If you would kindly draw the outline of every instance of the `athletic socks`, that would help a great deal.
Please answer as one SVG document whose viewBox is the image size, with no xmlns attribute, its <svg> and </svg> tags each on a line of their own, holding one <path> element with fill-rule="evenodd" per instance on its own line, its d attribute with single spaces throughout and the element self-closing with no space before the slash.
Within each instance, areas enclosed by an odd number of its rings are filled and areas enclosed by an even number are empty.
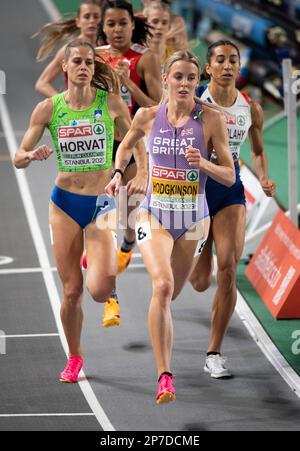
<svg viewBox="0 0 300 451">
<path fill-rule="evenodd" d="M 118 303 L 118 298 L 116 290 L 116 287 L 114 287 L 111 293 L 111 297 L 110 295 L 111 298 L 116 300 Z"/>
<path fill-rule="evenodd" d="M 123 242 L 121 246 L 121 251 L 125 253 L 129 253 L 134 247 L 135 245 L 135 241 L 131 242 L 128 242 L 124 236 L 123 241 Z"/>
<path fill-rule="evenodd" d="M 214 356 L 218 355 L 222 355 L 218 352 L 208 352 L 207 355 L 208 358 L 210 355 L 216 355 Z"/>
<path fill-rule="evenodd" d="M 173 374 L 169 372 L 163 372 L 160 376 L 158 380 L 159 383 L 163 375 L 167 375 L 171 377 L 173 376 Z"/>
</svg>

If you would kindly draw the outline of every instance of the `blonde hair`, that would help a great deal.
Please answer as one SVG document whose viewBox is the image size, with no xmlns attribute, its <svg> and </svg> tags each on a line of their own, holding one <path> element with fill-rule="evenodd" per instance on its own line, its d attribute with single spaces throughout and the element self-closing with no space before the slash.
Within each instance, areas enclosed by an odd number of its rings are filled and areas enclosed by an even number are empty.
<svg viewBox="0 0 300 451">
<path fill-rule="evenodd" d="M 77 25 L 77 20 L 80 16 L 81 12 L 81 6 L 86 4 L 89 5 L 97 5 L 100 9 L 100 2 L 96 0 L 83 0 L 80 5 L 77 11 L 77 15 L 72 18 L 46 24 L 42 28 L 39 32 L 34 34 L 33 37 L 39 36 L 40 34 L 42 40 L 41 45 L 38 51 L 37 57 L 37 61 L 42 61 L 46 59 L 53 54 L 56 49 L 64 43 L 72 39 L 77 38 L 75 37 L 81 33 Z"/>
<path fill-rule="evenodd" d="M 76 39 L 71 42 L 66 46 L 64 59 L 66 63 L 71 55 L 71 50 L 74 48 L 78 48 L 82 46 L 87 47 L 91 49 L 93 53 L 95 61 L 95 72 L 92 81 L 93 86 L 119 95 L 120 89 L 120 81 L 118 76 L 114 70 L 100 57 L 98 55 L 96 56 L 95 50 L 92 44 L 84 40 Z"/>
<path fill-rule="evenodd" d="M 173 65 L 177 62 L 182 61 L 194 64 L 197 68 L 199 73 L 199 83 L 202 74 L 202 70 L 201 66 L 200 61 L 197 56 L 188 50 L 181 50 L 183 51 L 178 51 L 173 54 L 165 63 L 163 72 L 165 75 L 169 74 Z M 200 98 L 195 95 L 194 100 L 196 104 L 204 105 L 209 108 L 217 111 L 223 114 L 229 115 L 223 108 L 215 104 L 211 104 L 207 102 L 202 101 Z M 160 103 L 164 104 L 168 103 L 169 99 L 168 92 L 164 90 L 163 96 Z"/>
<path fill-rule="evenodd" d="M 176 16 L 172 15 L 171 18 L 171 25 L 169 30 L 166 36 L 167 45 L 172 48 L 174 52 L 182 50 L 191 50 L 191 46 L 188 39 L 188 35 L 185 22 L 180 16 Z"/>
<path fill-rule="evenodd" d="M 146 18 L 148 18 L 152 10 L 161 10 L 165 12 L 168 12 L 170 16 L 170 26 L 171 24 L 172 13 L 169 6 L 169 5 L 158 0 L 156 2 L 156 0 L 152 2 L 149 5 L 144 8 L 143 13 Z"/>
</svg>

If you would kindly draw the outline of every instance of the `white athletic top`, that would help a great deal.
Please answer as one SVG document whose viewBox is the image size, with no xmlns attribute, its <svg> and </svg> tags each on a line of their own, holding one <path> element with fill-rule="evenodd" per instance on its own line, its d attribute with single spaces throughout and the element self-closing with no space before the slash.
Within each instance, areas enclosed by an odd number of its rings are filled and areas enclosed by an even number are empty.
<svg viewBox="0 0 300 451">
<path fill-rule="evenodd" d="M 227 125 L 229 140 L 229 144 L 232 154 L 234 162 L 239 159 L 240 151 L 242 145 L 248 136 L 248 132 L 252 124 L 251 111 L 251 105 L 250 107 L 251 99 L 246 95 L 238 91 L 237 99 L 233 106 L 229 107 L 221 107 L 230 114 L 230 117 L 225 117 Z M 206 88 L 201 96 L 201 100 L 214 104 L 216 103 L 210 93 L 208 87 Z M 215 151 L 212 151 L 211 160 L 216 160 L 217 158 Z"/>
</svg>

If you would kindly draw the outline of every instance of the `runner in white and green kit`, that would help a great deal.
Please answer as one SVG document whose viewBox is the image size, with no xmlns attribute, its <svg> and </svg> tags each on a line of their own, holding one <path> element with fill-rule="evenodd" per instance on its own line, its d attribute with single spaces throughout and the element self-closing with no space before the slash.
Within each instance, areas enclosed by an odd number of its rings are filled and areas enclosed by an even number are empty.
<svg viewBox="0 0 300 451">
<path fill-rule="evenodd" d="M 211 218 L 210 232 L 202 253 L 190 278 L 193 288 L 200 292 L 206 291 L 212 282 L 213 258 L 213 242 L 215 246 L 218 266 L 217 275 L 217 288 L 212 309 L 211 332 L 210 341 L 204 368 L 205 372 L 215 379 L 227 378 L 231 377 L 231 371 L 225 365 L 226 359 L 221 355 L 223 344 L 237 301 L 236 274 L 238 263 L 243 251 L 245 236 L 246 215 L 244 187 L 240 177 L 239 160 L 240 148 L 248 136 L 251 144 L 251 152 L 256 175 L 260 182 L 263 190 L 267 196 L 271 197 L 275 195 L 276 183 L 268 178 L 267 156 L 264 150 L 262 131 L 263 127 L 263 112 L 260 105 L 253 101 L 245 94 L 240 93 L 236 88 L 236 81 L 240 72 L 241 62 L 240 52 L 235 43 L 227 40 L 221 40 L 210 44 L 207 54 L 206 72 L 210 79 L 208 87 L 203 89 L 199 88 L 196 93 L 202 100 L 222 108 L 228 115 L 223 117 L 227 128 L 228 142 L 235 167 L 236 181 L 229 189 L 208 177 L 205 191 Z M 218 165 L 218 159 L 213 151 L 211 161 Z"/>
<path fill-rule="evenodd" d="M 68 77 L 68 90 L 38 104 L 33 112 L 29 127 L 22 141 L 14 162 L 16 168 L 27 168 L 32 161 L 47 160 L 54 151 L 45 145 L 35 148 L 46 128 L 50 129 L 57 155 L 58 173 L 49 208 L 49 217 L 54 254 L 63 289 L 63 299 L 61 307 L 61 317 L 69 349 L 69 358 L 66 368 L 60 375 L 61 382 L 77 382 L 79 373 L 83 364 L 80 342 L 83 318 L 82 308 L 83 288 L 83 279 L 81 267 L 81 257 L 85 241 L 89 263 L 85 284 L 94 301 L 105 304 L 103 323 L 105 327 L 119 322 L 119 308 L 115 299 L 109 299 L 114 288 L 117 269 L 115 238 L 116 218 L 114 201 L 104 194 L 104 189 L 111 177 L 114 124 L 125 134 L 129 128 L 131 120 L 126 106 L 118 95 L 112 92 L 118 92 L 118 81 L 110 68 L 104 63 L 95 62 L 94 47 L 87 41 L 75 40 L 66 47 L 63 69 Z M 140 193 L 146 191 L 144 174 L 139 174 L 130 184 L 130 194 Z M 144 155 L 143 143 L 137 155 Z"/>
</svg>

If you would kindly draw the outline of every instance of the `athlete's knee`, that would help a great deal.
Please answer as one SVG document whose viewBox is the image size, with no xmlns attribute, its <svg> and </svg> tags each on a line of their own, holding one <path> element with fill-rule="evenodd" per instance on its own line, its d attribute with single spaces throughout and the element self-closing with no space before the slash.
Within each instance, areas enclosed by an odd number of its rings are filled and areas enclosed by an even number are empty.
<svg viewBox="0 0 300 451">
<path fill-rule="evenodd" d="M 192 275 L 189 280 L 192 285 L 193 289 L 198 292 L 204 292 L 211 286 L 212 280 L 212 275 L 210 272 L 209 274 L 203 275 Z"/>
<path fill-rule="evenodd" d="M 66 284 L 63 289 L 64 293 L 64 302 L 68 303 L 71 307 L 76 307 L 81 304 L 83 291 L 83 287 L 82 284 L 77 284 L 79 285 L 73 284 Z"/>
<path fill-rule="evenodd" d="M 189 278 L 189 281 L 196 292 L 203 292 L 207 290 L 211 286 L 212 280 L 212 276 L 214 265 L 213 256 L 207 254 L 205 259 L 201 258 L 196 265 L 192 273 Z"/>
<path fill-rule="evenodd" d="M 234 284 L 235 286 L 236 276 L 237 266 L 237 262 L 233 260 L 228 260 L 218 266 L 218 270 L 217 275 L 218 284 L 222 284 L 228 287 L 228 288 L 233 286 Z"/>
<path fill-rule="evenodd" d="M 108 276 L 104 278 L 99 278 L 98 280 L 94 281 L 87 281 L 87 289 L 94 301 L 98 303 L 103 303 L 109 298 L 110 298 L 112 292 L 115 287 L 115 277 L 113 276 Z"/>
<path fill-rule="evenodd" d="M 155 297 L 159 299 L 160 303 L 164 304 L 165 305 L 169 304 L 172 298 L 174 291 L 174 282 L 172 277 L 170 277 L 162 275 L 162 276 L 158 277 L 153 280 L 153 293 Z"/>
</svg>

